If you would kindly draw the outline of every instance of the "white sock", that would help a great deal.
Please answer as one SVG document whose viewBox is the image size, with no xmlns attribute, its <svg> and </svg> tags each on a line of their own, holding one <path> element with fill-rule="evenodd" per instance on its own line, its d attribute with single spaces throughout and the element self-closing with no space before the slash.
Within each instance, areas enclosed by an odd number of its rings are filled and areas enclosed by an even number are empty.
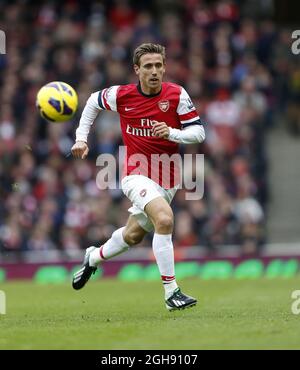
<svg viewBox="0 0 300 370">
<path fill-rule="evenodd" d="M 173 245 L 172 240 L 172 234 L 165 235 L 154 233 L 153 242 L 152 244 L 153 248 L 153 252 L 160 272 L 164 287 L 165 291 L 165 297 L 166 299 L 170 297 L 175 289 L 178 287 L 175 278 L 174 255 Z"/>
<path fill-rule="evenodd" d="M 113 233 L 110 239 L 104 244 L 99 248 L 96 249 L 90 254 L 89 261 L 90 266 L 96 266 L 98 265 L 100 261 L 109 259 L 115 256 L 124 252 L 129 249 L 129 246 L 125 241 L 122 234 L 125 227 L 122 227 L 113 232 Z"/>
</svg>

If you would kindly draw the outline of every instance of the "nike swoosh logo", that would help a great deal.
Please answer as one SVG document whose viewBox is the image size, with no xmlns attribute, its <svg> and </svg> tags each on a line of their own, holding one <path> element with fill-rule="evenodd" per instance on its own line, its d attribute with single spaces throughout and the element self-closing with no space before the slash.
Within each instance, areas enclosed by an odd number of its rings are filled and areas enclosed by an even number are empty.
<svg viewBox="0 0 300 370">
<path fill-rule="evenodd" d="M 129 108 L 125 107 L 125 111 L 129 111 L 134 109 L 136 108 Z"/>
</svg>

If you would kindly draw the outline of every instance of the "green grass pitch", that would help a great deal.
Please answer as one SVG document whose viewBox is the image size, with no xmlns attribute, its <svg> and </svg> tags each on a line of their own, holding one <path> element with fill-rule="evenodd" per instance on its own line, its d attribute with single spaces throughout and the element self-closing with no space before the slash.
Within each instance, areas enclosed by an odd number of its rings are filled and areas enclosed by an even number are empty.
<svg viewBox="0 0 300 370">
<path fill-rule="evenodd" d="M 198 279 L 186 279 L 180 282 L 183 291 L 198 298 L 198 306 L 183 311 L 169 312 L 164 308 L 163 291 L 160 282 L 126 282 L 104 279 L 89 283 L 82 291 L 73 291 L 70 284 L 58 285 L 38 285 L 32 282 L 9 282 L 0 285 L 0 289 L 6 293 L 6 315 L 0 315 L 0 349 L 171 349 L 296 349 L 300 349 L 300 315 L 294 315 L 291 310 L 292 301 L 291 292 L 300 288 L 299 279 L 256 280 L 215 280 L 205 281 Z"/>
</svg>

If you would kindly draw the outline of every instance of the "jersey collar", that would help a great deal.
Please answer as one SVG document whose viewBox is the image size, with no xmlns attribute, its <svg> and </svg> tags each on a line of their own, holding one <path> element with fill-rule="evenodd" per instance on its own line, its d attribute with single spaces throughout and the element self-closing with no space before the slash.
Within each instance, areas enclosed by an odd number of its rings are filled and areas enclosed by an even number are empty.
<svg viewBox="0 0 300 370">
<path fill-rule="evenodd" d="M 150 98 L 158 96 L 161 92 L 162 91 L 162 87 L 161 89 L 158 93 L 152 94 L 146 94 L 143 92 L 141 88 L 140 83 L 137 84 L 137 89 L 139 93 L 145 97 Z"/>
</svg>

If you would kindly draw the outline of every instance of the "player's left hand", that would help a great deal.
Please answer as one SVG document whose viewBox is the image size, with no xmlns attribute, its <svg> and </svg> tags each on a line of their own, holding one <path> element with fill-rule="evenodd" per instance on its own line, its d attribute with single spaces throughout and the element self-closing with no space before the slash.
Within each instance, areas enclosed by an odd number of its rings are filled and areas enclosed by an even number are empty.
<svg viewBox="0 0 300 370">
<path fill-rule="evenodd" d="M 152 126 L 152 130 L 155 136 L 160 138 L 167 139 L 168 139 L 169 135 L 169 128 L 165 122 L 157 122 Z"/>
</svg>

